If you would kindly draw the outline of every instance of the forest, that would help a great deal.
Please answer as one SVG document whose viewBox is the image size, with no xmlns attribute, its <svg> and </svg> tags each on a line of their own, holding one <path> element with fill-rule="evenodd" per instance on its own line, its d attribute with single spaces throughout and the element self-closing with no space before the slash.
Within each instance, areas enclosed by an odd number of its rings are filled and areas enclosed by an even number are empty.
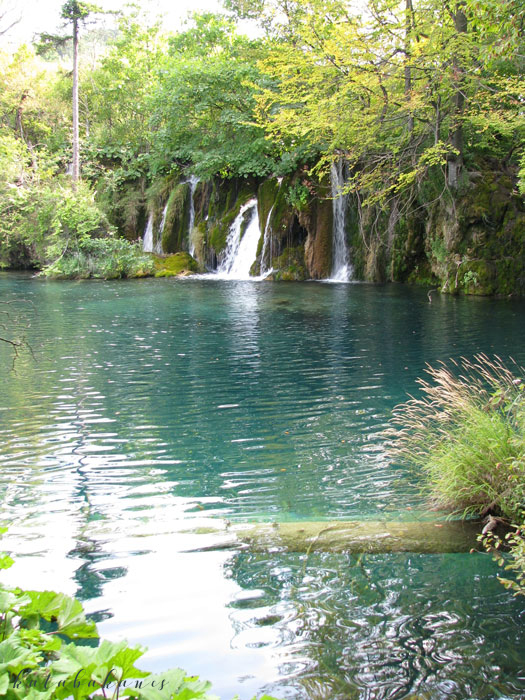
<svg viewBox="0 0 525 700">
<path fill-rule="evenodd" d="M 41 33 L 32 45 L 1 54 L 0 151 L 1 264 L 5 267 L 35 269 L 54 277 L 166 275 L 216 269 L 224 258 L 228 228 L 248 199 L 257 196 L 261 234 L 251 274 L 272 270 L 272 279 L 325 279 L 334 270 L 334 196 L 343 202 L 343 236 L 354 279 L 379 282 L 398 281 L 428 285 L 450 293 L 521 295 L 524 288 L 523 252 L 525 172 L 523 93 L 523 9 L 519 0 L 509 2 L 376 0 L 354 7 L 340 1 L 276 2 L 227 0 L 224 13 L 193 15 L 179 33 L 164 33 L 161 21 L 147 24 L 138 9 L 131 9 L 102 26 L 100 7 L 66 2 L 61 35 Z M 77 26 L 78 59 L 77 173 L 72 145 L 72 27 Z M 140 255 L 149 217 L 156 257 Z M 236 26 L 243 17 L 257 24 L 256 39 L 240 34 Z"/>
</svg>

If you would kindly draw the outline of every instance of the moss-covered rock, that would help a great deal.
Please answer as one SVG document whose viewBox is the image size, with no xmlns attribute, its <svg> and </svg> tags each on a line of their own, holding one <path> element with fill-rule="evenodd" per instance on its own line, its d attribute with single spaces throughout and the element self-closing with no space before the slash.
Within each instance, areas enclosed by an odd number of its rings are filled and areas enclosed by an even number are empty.
<svg viewBox="0 0 525 700">
<path fill-rule="evenodd" d="M 301 281 L 306 280 L 308 276 L 304 258 L 304 246 L 300 246 L 285 248 L 281 255 L 274 259 L 273 264 L 274 270 L 273 279 L 283 281 Z"/>
<path fill-rule="evenodd" d="M 471 295 L 491 295 L 495 293 L 497 281 L 495 265 L 489 261 L 481 260 L 463 261 L 458 267 L 456 278 L 456 285 L 465 293 Z"/>
<path fill-rule="evenodd" d="M 187 276 L 188 273 L 193 274 L 199 271 L 199 267 L 196 260 L 186 252 L 180 252 L 164 257 L 154 256 L 155 266 L 155 277 Z"/>
<path fill-rule="evenodd" d="M 332 268 L 333 228 L 333 203 L 329 197 L 330 193 L 327 182 L 318 185 L 317 196 L 310 201 L 307 211 L 300 214 L 299 219 L 309 232 L 305 244 L 305 263 L 309 279 L 325 279 L 330 276 Z"/>
<path fill-rule="evenodd" d="M 165 221 L 162 233 L 162 250 L 166 253 L 173 253 L 181 251 L 188 246 L 188 238 L 190 215 L 190 187 L 188 183 L 179 183 L 173 187 L 170 193 L 166 204 L 165 215 Z"/>
<path fill-rule="evenodd" d="M 470 173 L 469 181 L 456 201 L 447 198 L 436 203 L 431 209 L 427 224 L 427 253 L 434 275 L 440 279 L 444 292 L 480 295 L 525 294 L 525 213 L 522 199 L 515 194 L 512 177 L 494 162 L 478 164 L 479 169 Z"/>
<path fill-rule="evenodd" d="M 355 278 L 377 282 L 389 280 L 435 286 L 449 293 L 510 295 L 525 294 L 525 207 L 522 199 L 515 194 L 515 171 L 493 161 L 470 164 L 470 172 L 464 171 L 462 189 L 453 196 L 443 186 L 441 170 L 431 171 L 416 192 L 397 195 L 386 205 L 363 206 L 363 196 L 348 195 L 346 217 L 350 255 Z M 273 178 L 262 182 L 246 179 L 221 180 L 217 178 L 197 185 L 194 198 L 195 218 L 191 241 L 201 268 L 215 269 L 223 253 L 230 228 L 243 205 L 257 192 L 261 236 L 251 274 L 273 267 L 272 279 L 323 279 L 330 275 L 332 265 L 333 219 L 331 193 L 327 180 L 315 183 L 305 168 L 297 172 L 280 180 Z M 165 202 L 168 203 L 162 246 L 167 253 L 189 249 L 189 184 L 175 182 L 172 177 L 155 184 L 146 193 L 148 211 L 153 213 L 155 232 L 160 226 Z M 139 209 L 140 190 L 130 192 L 127 200 L 129 230 L 144 224 L 144 209 Z M 262 262 L 264 233 L 267 225 L 269 233 Z"/>
</svg>

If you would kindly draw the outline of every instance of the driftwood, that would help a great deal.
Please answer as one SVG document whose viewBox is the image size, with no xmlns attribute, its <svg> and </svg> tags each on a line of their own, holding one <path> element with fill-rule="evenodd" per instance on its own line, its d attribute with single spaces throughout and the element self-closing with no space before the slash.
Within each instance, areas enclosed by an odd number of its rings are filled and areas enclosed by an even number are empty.
<svg viewBox="0 0 525 700">
<path fill-rule="evenodd" d="M 220 541 L 204 549 L 242 548 L 246 546 L 255 551 L 266 551 L 273 548 L 279 548 L 292 552 L 315 552 L 382 553 L 397 552 L 438 553 L 468 552 L 477 545 L 476 537 L 481 531 L 482 524 L 478 521 L 411 521 L 407 522 L 371 521 L 297 522 L 265 523 L 228 525 L 222 530 L 214 530 L 220 536 Z M 206 530 L 209 535 L 213 531 Z"/>
</svg>

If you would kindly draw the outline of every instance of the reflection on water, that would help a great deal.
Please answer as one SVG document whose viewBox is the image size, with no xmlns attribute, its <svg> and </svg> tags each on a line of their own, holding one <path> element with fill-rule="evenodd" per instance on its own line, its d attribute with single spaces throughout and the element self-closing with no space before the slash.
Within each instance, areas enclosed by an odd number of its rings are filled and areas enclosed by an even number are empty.
<svg viewBox="0 0 525 700">
<path fill-rule="evenodd" d="M 218 517 L 240 520 L 428 517 L 414 476 L 387 462 L 381 435 L 392 407 L 412 389 L 426 362 L 482 351 L 510 355 L 524 363 L 524 303 L 516 301 L 438 298 L 430 305 L 423 290 L 370 286 L 162 280 L 112 283 L 51 283 L 4 275 L 0 277 L 1 299 L 29 298 L 36 306 L 28 336 L 36 359 L 21 357 L 15 374 L 9 372 L 10 350 L 0 347 L 4 383 L 0 408 L 2 519 L 12 523 L 6 544 L 18 553 L 17 563 L 4 577 L 25 586 L 57 588 L 79 596 L 99 621 L 102 634 L 148 645 L 146 664 L 154 670 L 180 665 L 211 679 L 220 693 L 247 698 L 262 688 L 296 698 L 520 698 L 525 691 L 521 659 L 525 657 L 522 605 L 497 583 L 491 559 L 482 555 L 374 555 L 357 559 L 342 555 L 202 551 L 215 537 L 187 532 Z"/>
</svg>

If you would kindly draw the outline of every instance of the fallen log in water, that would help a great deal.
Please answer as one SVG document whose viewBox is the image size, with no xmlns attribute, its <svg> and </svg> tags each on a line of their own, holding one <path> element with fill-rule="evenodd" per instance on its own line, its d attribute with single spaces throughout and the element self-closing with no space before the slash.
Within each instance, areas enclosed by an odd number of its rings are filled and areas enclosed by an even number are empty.
<svg viewBox="0 0 525 700">
<path fill-rule="evenodd" d="M 255 551 L 266 551 L 271 548 L 281 548 L 288 551 L 309 553 L 314 551 L 364 553 L 410 552 L 419 553 L 444 553 L 467 552 L 476 547 L 476 539 L 481 530 L 480 521 L 415 521 L 409 522 L 367 521 L 298 522 L 265 523 L 229 525 L 224 531 L 216 530 L 217 534 L 227 535 L 220 544 L 212 545 L 211 549 L 236 548 L 245 545 Z"/>
</svg>

